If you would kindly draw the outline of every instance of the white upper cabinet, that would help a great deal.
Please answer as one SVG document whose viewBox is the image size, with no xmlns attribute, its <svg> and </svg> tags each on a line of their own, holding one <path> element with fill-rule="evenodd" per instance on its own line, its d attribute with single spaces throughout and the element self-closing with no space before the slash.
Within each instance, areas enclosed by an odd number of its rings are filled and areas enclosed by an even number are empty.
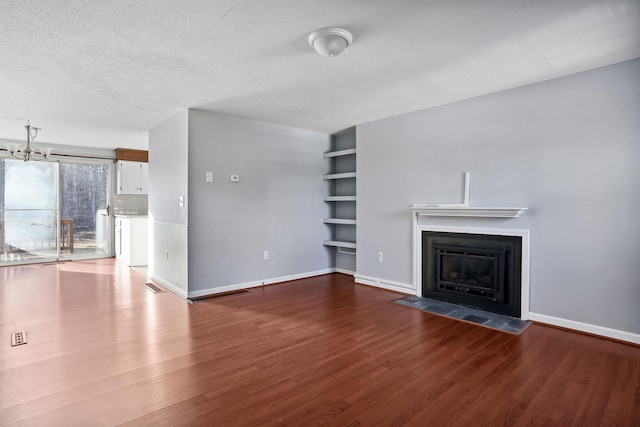
<svg viewBox="0 0 640 427">
<path fill-rule="evenodd" d="M 144 194 L 148 194 L 148 163 L 143 162 L 123 161 L 117 161 L 117 194 L 135 194 L 139 195 Z"/>
<path fill-rule="evenodd" d="M 142 194 L 148 194 L 148 163 L 144 162 L 146 163 L 141 163 L 140 172 L 140 189 Z"/>
</svg>

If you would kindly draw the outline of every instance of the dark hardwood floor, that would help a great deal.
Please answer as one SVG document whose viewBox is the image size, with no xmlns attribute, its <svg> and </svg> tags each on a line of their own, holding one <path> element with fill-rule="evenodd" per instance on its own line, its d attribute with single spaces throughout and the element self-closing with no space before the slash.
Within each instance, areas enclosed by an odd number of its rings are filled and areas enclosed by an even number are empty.
<svg viewBox="0 0 640 427">
<path fill-rule="evenodd" d="M 258 425 L 398 426 L 599 425 L 640 426 L 640 347 L 533 324 L 519 337 L 389 303 L 400 295 L 355 284 L 349 276 L 335 274 L 253 289 L 251 293 L 231 295 L 190 304 L 170 292 L 154 294 L 145 288 L 142 276 L 109 260 L 0 268 L 0 376 L 0 424 L 80 426 L 124 425 L 233 426 Z M 18 329 L 28 331 L 28 345 L 10 348 L 10 334 Z"/>
</svg>

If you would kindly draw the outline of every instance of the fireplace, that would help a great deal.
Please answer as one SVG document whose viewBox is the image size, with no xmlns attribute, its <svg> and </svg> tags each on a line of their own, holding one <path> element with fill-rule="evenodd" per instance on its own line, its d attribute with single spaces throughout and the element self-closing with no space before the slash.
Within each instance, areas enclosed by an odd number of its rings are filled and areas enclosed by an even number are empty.
<svg viewBox="0 0 640 427">
<path fill-rule="evenodd" d="M 522 237 L 516 236 L 458 233 L 430 231 L 422 231 L 422 296 L 437 299 L 521 318 Z"/>
</svg>

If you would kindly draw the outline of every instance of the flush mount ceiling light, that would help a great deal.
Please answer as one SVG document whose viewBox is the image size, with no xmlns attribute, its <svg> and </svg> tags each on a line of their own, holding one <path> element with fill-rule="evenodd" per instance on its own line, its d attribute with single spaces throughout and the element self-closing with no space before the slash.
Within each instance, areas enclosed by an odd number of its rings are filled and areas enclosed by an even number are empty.
<svg viewBox="0 0 640 427">
<path fill-rule="evenodd" d="M 351 33 L 345 29 L 332 27 L 327 27 L 315 31 L 310 34 L 308 38 L 308 43 L 321 55 L 331 57 L 337 56 L 345 50 L 353 41 L 353 37 Z"/>
</svg>

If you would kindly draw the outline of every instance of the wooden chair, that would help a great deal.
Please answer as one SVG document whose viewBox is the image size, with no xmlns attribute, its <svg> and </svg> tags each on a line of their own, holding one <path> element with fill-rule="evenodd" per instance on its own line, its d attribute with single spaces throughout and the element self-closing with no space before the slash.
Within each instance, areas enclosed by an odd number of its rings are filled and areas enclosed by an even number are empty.
<svg viewBox="0 0 640 427">
<path fill-rule="evenodd" d="M 61 243 L 60 250 L 69 250 L 72 254 L 74 251 L 74 220 L 67 218 L 60 220 L 61 234 Z"/>
</svg>

